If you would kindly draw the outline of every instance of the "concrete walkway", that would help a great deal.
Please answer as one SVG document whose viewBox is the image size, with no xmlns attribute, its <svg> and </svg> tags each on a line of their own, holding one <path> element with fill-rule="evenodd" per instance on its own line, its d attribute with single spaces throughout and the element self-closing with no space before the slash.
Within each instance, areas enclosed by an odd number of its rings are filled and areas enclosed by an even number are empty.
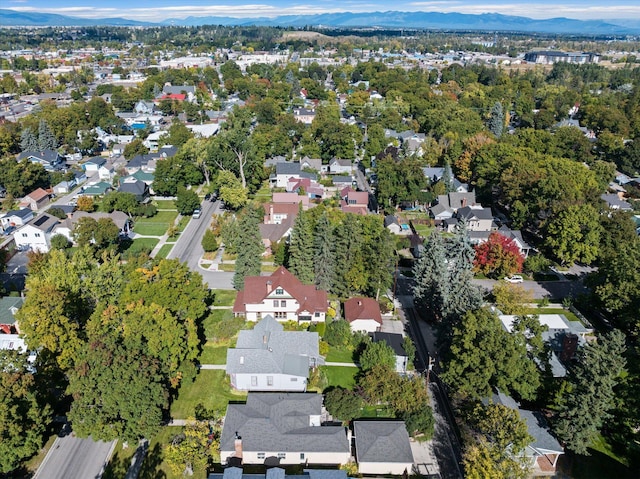
<svg viewBox="0 0 640 479">
<path fill-rule="evenodd" d="M 219 365 L 217 364 L 202 364 L 198 367 L 202 370 L 225 370 L 226 368 L 226 364 Z"/>
<path fill-rule="evenodd" d="M 325 362 L 324 366 L 330 366 L 349 367 L 359 367 L 359 365 L 355 363 L 351 362 Z"/>
<path fill-rule="evenodd" d="M 160 237 L 155 237 L 153 238 L 158 238 L 159 240 L 158 244 L 154 247 L 150 255 L 152 257 L 154 257 L 167 242 L 169 238 L 168 234 L 166 232 Z M 182 217 L 182 215 L 178 214 L 178 215 L 174 221 L 173 225 L 176 226 L 178 225 Z M 175 245 L 175 241 L 168 244 L 170 244 Z"/>
</svg>

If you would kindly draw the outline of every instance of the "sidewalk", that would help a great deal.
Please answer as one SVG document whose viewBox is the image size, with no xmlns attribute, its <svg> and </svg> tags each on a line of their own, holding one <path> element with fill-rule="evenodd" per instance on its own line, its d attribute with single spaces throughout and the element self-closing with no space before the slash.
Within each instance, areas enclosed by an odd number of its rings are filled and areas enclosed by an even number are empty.
<svg viewBox="0 0 640 479">
<path fill-rule="evenodd" d="M 165 231 L 165 234 L 159 237 L 159 241 L 157 245 L 153 249 L 150 254 L 151 257 L 154 257 L 167 242 L 169 238 L 168 234 Z M 178 225 L 182 217 L 179 213 L 174 222 L 174 226 Z M 170 243 L 174 245 L 177 243 L 175 242 Z M 140 237 L 144 237 L 141 234 Z M 157 236 L 152 238 L 158 238 Z"/>
</svg>

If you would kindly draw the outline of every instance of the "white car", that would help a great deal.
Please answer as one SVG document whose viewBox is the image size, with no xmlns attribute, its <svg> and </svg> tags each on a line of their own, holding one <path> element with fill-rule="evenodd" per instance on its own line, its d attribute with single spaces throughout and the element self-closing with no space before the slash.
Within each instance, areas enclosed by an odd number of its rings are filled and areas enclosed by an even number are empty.
<svg viewBox="0 0 640 479">
<path fill-rule="evenodd" d="M 519 275 L 513 275 L 509 277 L 505 277 L 504 280 L 510 283 L 522 283 L 523 281 L 523 277 Z"/>
<path fill-rule="evenodd" d="M 196 219 L 200 218 L 201 214 L 201 210 L 199 209 L 197 209 L 193 211 L 192 218 Z"/>
</svg>

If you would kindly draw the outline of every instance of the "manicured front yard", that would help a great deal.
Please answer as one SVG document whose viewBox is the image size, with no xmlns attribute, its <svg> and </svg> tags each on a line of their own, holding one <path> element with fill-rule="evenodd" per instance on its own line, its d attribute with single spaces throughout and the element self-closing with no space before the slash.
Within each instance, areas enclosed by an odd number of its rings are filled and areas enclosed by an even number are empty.
<svg viewBox="0 0 640 479">
<path fill-rule="evenodd" d="M 342 387 L 348 389 L 352 389 L 356 383 L 355 378 L 360 370 L 358 367 L 332 366 L 320 366 L 325 375 L 327 380 L 327 387 Z"/>
<path fill-rule="evenodd" d="M 184 419 L 194 416 L 196 405 L 201 404 L 207 409 L 224 412 L 229 401 L 242 401 L 246 399 L 246 393 L 232 391 L 229 385 L 229 381 L 223 370 L 200 370 L 194 382 L 190 383 L 185 382 L 180 388 L 178 397 L 173 403 L 171 407 L 171 416 L 175 419 Z"/>
<path fill-rule="evenodd" d="M 161 236 L 166 233 L 169 226 L 174 223 L 174 222 L 178 214 L 176 210 L 172 211 L 158 211 L 156 215 L 150 218 L 139 218 L 135 220 L 134 227 L 134 232 L 142 235 L 155 236 Z"/>
<path fill-rule="evenodd" d="M 154 200 L 153 202 L 159 210 L 175 210 L 176 208 L 174 200 Z"/>
</svg>

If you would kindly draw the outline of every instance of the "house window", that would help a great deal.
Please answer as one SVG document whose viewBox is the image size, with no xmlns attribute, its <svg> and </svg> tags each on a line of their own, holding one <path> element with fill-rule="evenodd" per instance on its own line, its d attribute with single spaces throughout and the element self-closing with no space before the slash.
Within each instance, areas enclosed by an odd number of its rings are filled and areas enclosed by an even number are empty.
<svg viewBox="0 0 640 479">
<path fill-rule="evenodd" d="M 282 307 L 286 307 L 286 301 L 282 300 L 281 302 L 280 300 L 280 306 Z"/>
<path fill-rule="evenodd" d="M 277 308 L 279 305 L 279 301 L 277 300 L 273 300 L 273 307 Z"/>
<path fill-rule="evenodd" d="M 260 459 L 265 459 L 265 454 L 264 452 L 260 452 L 258 453 L 257 454 L 257 458 Z"/>
<path fill-rule="evenodd" d="M 262 314 L 261 312 L 257 312 L 256 314 L 256 318 L 258 321 L 262 319 Z"/>
<path fill-rule="evenodd" d="M 26 233 L 22 233 L 22 237 L 26 238 L 27 236 L 27 234 Z"/>
<path fill-rule="evenodd" d="M 298 378 L 297 377 L 294 377 L 290 378 L 290 381 L 293 382 L 297 382 L 298 380 Z"/>
<path fill-rule="evenodd" d="M 285 459 L 286 457 L 286 453 L 282 452 L 280 452 L 277 454 L 277 458 L 280 459 Z"/>
<path fill-rule="evenodd" d="M 257 376 L 251 376 L 251 386 L 257 386 L 258 382 L 257 380 Z"/>
<path fill-rule="evenodd" d="M 35 235 L 34 236 L 38 238 L 42 236 L 41 235 L 40 233 L 35 233 Z"/>
<path fill-rule="evenodd" d="M 305 453 L 300 453 L 300 460 L 304 460 L 305 458 Z"/>
<path fill-rule="evenodd" d="M 275 293 L 277 295 L 282 295 L 284 294 L 284 290 L 281 288 L 276 288 Z"/>
<path fill-rule="evenodd" d="M 282 311 L 278 311 L 276 312 L 275 313 L 275 319 L 286 319 L 287 317 L 287 313 Z"/>
<path fill-rule="evenodd" d="M 273 376 L 267 376 L 267 385 L 269 386 L 273 386 Z"/>
<path fill-rule="evenodd" d="M 320 317 L 320 313 L 319 312 L 315 312 L 314 315 L 317 319 L 318 318 Z"/>
</svg>

